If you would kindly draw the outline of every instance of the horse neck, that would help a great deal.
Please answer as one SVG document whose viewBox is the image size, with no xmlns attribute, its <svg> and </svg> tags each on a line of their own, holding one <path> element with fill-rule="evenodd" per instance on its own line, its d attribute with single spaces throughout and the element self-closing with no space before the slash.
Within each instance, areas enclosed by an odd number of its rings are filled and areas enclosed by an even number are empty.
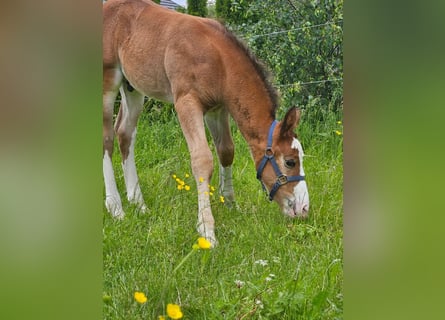
<svg viewBox="0 0 445 320">
<path fill-rule="evenodd" d="M 262 70 L 255 58 L 250 56 L 249 52 L 233 38 L 233 41 L 225 41 L 222 50 L 220 47 L 220 54 L 225 70 L 224 82 L 221 87 L 223 91 L 221 96 L 226 107 L 239 128 L 244 138 L 250 147 L 251 153 L 257 165 L 263 156 L 267 143 L 268 132 L 271 124 L 275 119 L 275 98 L 267 82 L 266 76 L 262 74 Z M 218 42 L 214 44 L 218 47 Z"/>
<path fill-rule="evenodd" d="M 257 167 L 264 154 L 267 144 L 267 139 L 270 126 L 275 118 L 274 113 L 272 110 L 272 101 L 265 89 L 254 89 L 246 85 L 238 87 L 236 98 L 232 98 L 232 103 L 228 106 L 229 112 L 236 123 L 239 129 L 250 148 L 251 153 Z M 255 94 L 250 93 L 255 92 Z"/>
</svg>

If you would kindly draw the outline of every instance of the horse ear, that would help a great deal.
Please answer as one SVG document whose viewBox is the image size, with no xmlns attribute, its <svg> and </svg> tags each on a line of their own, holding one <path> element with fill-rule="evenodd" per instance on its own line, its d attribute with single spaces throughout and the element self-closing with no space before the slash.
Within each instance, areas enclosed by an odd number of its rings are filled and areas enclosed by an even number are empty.
<svg viewBox="0 0 445 320">
<path fill-rule="evenodd" d="M 301 113 L 300 109 L 296 107 L 291 107 L 287 112 L 284 118 L 281 123 L 280 136 L 282 138 L 294 137 L 295 136 L 294 131 L 298 124 L 299 124 Z"/>
</svg>

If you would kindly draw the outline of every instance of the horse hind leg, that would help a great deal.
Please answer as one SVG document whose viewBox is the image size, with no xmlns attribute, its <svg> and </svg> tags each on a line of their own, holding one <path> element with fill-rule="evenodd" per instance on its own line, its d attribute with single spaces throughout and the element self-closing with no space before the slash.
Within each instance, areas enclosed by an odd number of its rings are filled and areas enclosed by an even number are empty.
<svg viewBox="0 0 445 320">
<path fill-rule="evenodd" d="M 117 187 L 112 163 L 113 147 L 114 142 L 113 119 L 114 103 L 118 92 L 118 88 L 122 79 L 121 73 L 116 69 L 104 69 L 103 77 L 103 172 L 106 198 L 105 201 L 105 205 L 108 211 L 113 217 L 120 218 L 124 218 L 124 212 L 122 208 L 122 202 Z"/>
<path fill-rule="evenodd" d="M 224 197 L 224 202 L 228 207 L 232 207 L 235 201 L 232 178 L 232 167 L 234 156 L 234 143 L 230 132 L 229 117 L 228 111 L 221 107 L 215 111 L 208 112 L 205 117 L 206 123 L 212 135 L 219 159 L 219 191 Z"/>
<path fill-rule="evenodd" d="M 122 165 L 127 194 L 127 198 L 129 202 L 137 205 L 142 212 L 145 212 L 147 208 L 144 201 L 139 183 L 135 162 L 134 151 L 137 130 L 136 128 L 138 119 L 143 107 L 144 96 L 135 90 L 125 81 L 120 88 L 121 97 L 122 97 L 120 110 L 115 125 L 115 130 L 118 136 L 119 146 L 122 157 Z"/>
</svg>

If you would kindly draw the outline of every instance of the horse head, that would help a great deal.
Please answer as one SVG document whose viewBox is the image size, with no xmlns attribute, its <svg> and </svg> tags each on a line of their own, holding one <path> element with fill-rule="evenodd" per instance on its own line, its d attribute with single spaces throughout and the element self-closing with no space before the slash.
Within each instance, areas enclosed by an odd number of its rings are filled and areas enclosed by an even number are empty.
<svg viewBox="0 0 445 320">
<path fill-rule="evenodd" d="M 257 178 L 262 182 L 263 186 L 268 192 L 270 200 L 275 200 L 281 208 L 284 214 L 293 217 L 307 217 L 309 210 L 309 196 L 303 166 L 303 149 L 294 131 L 298 124 L 300 119 L 300 110 L 296 108 L 291 108 L 286 114 L 282 122 L 274 121 L 269 130 L 267 146 L 263 157 L 257 166 Z"/>
</svg>

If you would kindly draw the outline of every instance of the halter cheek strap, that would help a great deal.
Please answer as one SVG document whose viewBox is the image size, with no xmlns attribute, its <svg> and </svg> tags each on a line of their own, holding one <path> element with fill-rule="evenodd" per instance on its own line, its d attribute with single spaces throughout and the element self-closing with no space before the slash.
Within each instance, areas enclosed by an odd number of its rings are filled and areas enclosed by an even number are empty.
<svg viewBox="0 0 445 320">
<path fill-rule="evenodd" d="M 305 179 L 304 176 L 299 175 L 297 176 L 287 176 L 283 174 L 279 168 L 274 156 L 274 153 L 272 149 L 272 141 L 274 130 L 278 122 L 277 120 L 274 120 L 271 125 L 269 130 L 266 151 L 265 149 L 265 154 L 262 159 L 257 170 L 257 178 L 262 184 L 264 190 L 267 190 L 262 179 L 262 174 L 267 163 L 270 162 L 272 166 L 277 177 L 276 181 L 272 187 L 269 193 L 269 200 L 272 201 L 274 196 L 280 187 L 290 182 L 301 181 Z"/>
</svg>

